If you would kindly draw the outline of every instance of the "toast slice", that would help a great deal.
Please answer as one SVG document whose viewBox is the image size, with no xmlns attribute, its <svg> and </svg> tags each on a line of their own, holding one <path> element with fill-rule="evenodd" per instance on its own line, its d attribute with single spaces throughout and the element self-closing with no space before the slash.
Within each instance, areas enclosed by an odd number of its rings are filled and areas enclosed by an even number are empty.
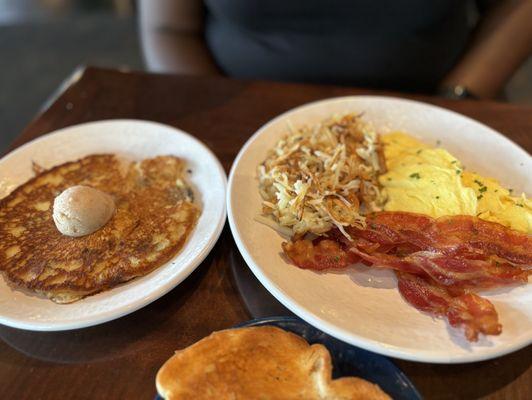
<svg viewBox="0 0 532 400">
<path fill-rule="evenodd" d="M 219 331 L 176 353 L 159 370 L 156 379 L 158 393 L 166 400 L 211 399 L 249 400 L 253 399 L 270 400 L 379 400 L 390 398 L 376 385 L 357 377 L 348 377 L 335 380 L 331 379 L 332 367 L 330 355 L 327 349 L 319 344 L 310 345 L 301 337 L 276 327 L 264 326 Z"/>
</svg>

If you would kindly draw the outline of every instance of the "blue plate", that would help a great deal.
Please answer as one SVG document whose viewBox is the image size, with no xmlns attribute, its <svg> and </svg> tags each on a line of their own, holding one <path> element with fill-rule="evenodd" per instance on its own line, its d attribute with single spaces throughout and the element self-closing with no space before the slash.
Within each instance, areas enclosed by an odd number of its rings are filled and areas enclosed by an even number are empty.
<svg viewBox="0 0 532 400">
<path fill-rule="evenodd" d="M 422 397 L 404 373 L 387 358 L 350 345 L 336 339 L 324 333 L 296 317 L 268 317 L 247 321 L 236 326 L 234 328 L 272 325 L 294 333 L 303 337 L 311 344 L 319 343 L 327 347 L 331 355 L 333 366 L 333 379 L 345 376 L 356 376 L 377 384 L 390 396 L 396 400 L 421 400 Z M 155 400 L 162 400 L 159 396 Z"/>
</svg>

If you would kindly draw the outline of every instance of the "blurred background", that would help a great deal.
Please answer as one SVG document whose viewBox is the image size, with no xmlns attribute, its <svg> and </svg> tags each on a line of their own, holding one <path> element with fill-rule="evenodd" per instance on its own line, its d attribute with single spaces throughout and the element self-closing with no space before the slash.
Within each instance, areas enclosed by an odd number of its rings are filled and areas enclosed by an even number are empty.
<svg viewBox="0 0 532 400">
<path fill-rule="evenodd" d="M 36 114 L 65 79 L 80 65 L 90 65 L 126 68 L 140 70 L 145 69 L 138 31 L 137 3 L 132 0 L 0 0 L 0 151 L 4 152 L 9 144 Z M 505 87 L 503 100 L 516 103 L 532 104 L 532 61 L 529 57 Z"/>
<path fill-rule="evenodd" d="M 111 67 L 127 67 L 133 69 L 143 69 L 143 65 L 137 32 L 133 1 L 125 0 L 0 0 L 0 152 L 4 152 L 9 143 L 13 140 L 37 113 L 41 107 L 60 85 L 80 65 L 93 65 Z"/>
</svg>

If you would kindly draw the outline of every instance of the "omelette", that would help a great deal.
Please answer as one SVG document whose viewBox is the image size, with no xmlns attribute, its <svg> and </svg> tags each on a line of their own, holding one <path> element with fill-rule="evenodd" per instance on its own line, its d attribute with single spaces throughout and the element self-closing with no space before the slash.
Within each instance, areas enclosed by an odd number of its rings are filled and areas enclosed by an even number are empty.
<svg viewBox="0 0 532 400">
<path fill-rule="evenodd" d="M 436 217 L 458 215 L 470 215 L 501 224 L 512 229 L 532 234 L 532 203 L 525 195 L 513 196 L 510 190 L 504 189 L 497 180 L 464 170 L 461 162 L 444 149 L 431 147 L 404 133 L 397 132 L 380 136 L 386 162 L 387 172 L 379 176 L 379 182 L 383 188 L 382 193 L 386 199 L 384 211 L 406 211 Z"/>
<path fill-rule="evenodd" d="M 201 211 L 193 202 L 193 193 L 185 182 L 186 162 L 174 156 L 161 156 L 137 162 L 128 162 L 109 154 L 87 156 L 77 161 L 69 162 L 41 172 L 0 201 L 0 268 L 8 282 L 17 287 L 46 296 L 56 303 L 69 303 L 113 287 L 139 276 L 147 274 L 171 259 L 183 246 L 194 227 Z M 83 185 L 102 191 L 113 198 L 116 208 L 110 220 L 101 228 L 85 236 L 73 237 L 62 234 L 55 225 L 52 216 L 55 198 L 63 191 L 74 185 Z"/>
</svg>

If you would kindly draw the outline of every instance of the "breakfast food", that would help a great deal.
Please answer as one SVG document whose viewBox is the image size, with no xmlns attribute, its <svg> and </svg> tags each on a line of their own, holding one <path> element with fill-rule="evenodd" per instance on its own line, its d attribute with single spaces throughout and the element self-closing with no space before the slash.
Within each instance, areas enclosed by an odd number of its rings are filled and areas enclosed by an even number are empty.
<svg viewBox="0 0 532 400">
<path fill-rule="evenodd" d="M 185 167 L 184 160 L 171 156 L 162 156 L 135 162 L 128 162 L 109 154 L 87 156 L 77 161 L 69 162 L 41 172 L 0 201 L 0 267 L 8 281 L 18 287 L 42 294 L 58 303 L 69 303 L 98 292 L 109 289 L 136 277 L 147 274 L 167 261 L 184 245 L 199 216 L 199 209 L 192 201 L 192 193 L 184 182 Z M 94 207 L 93 201 L 101 201 L 100 206 Z"/>
<path fill-rule="evenodd" d="M 453 327 L 463 327 L 467 340 L 478 341 L 479 334 L 496 335 L 503 331 L 496 310 L 492 303 L 478 294 L 478 290 L 528 283 L 532 261 L 532 202 L 524 195 L 514 196 L 494 179 L 467 171 L 461 162 L 444 149 L 431 147 L 404 133 L 397 132 L 374 138 L 375 148 L 381 148 L 383 162 L 375 172 L 378 185 L 374 192 L 379 194 L 368 208 L 364 197 L 357 196 L 360 201 L 355 223 L 349 223 L 354 217 L 350 208 L 343 208 L 343 224 L 332 224 L 327 231 L 311 231 L 314 235 L 291 235 L 291 240 L 282 244 L 285 255 L 299 268 L 316 270 L 341 269 L 358 262 L 374 267 L 395 270 L 398 280 L 398 288 L 404 299 L 419 310 L 445 317 Z M 282 191 L 295 193 L 297 188 L 293 181 L 285 180 Z M 286 223 L 276 213 L 266 212 L 279 225 Z M 269 197 L 285 198 L 274 185 L 275 191 Z M 300 163 L 294 162 L 290 166 L 297 171 Z M 310 148 L 309 153 L 311 158 L 318 149 Z M 348 151 L 345 157 L 355 157 Z M 336 194 L 332 189 L 327 195 Z"/>
<path fill-rule="evenodd" d="M 166 400 L 207 399 L 250 399 L 289 400 L 293 399 L 318 400 L 390 399 L 378 386 L 357 377 L 346 377 L 333 380 L 331 359 L 328 350 L 320 344 L 309 345 L 302 337 L 272 326 L 233 329 L 216 332 L 185 349 L 176 352 L 159 370 L 156 379 L 157 392 Z"/>
<path fill-rule="evenodd" d="M 380 212 L 367 217 L 366 229 L 348 228 L 352 241 L 347 240 L 340 232 L 329 232 L 329 238 L 320 238 L 313 241 L 302 239 L 283 244 L 284 252 L 298 267 L 319 270 L 330 268 L 344 268 L 359 261 L 375 267 L 395 270 L 398 274 L 400 292 L 407 301 L 418 309 L 447 317 L 452 326 L 463 327 L 468 340 L 475 341 L 480 333 L 495 335 L 500 333 L 502 328 L 498 321 L 497 312 L 490 302 L 472 291 L 476 290 L 527 283 L 530 272 L 525 266 L 532 264 L 532 237 L 524 233 L 511 230 L 499 224 L 468 216 L 451 216 L 434 219 L 428 216 L 404 212 Z M 325 247 L 335 251 L 323 251 Z"/>
<path fill-rule="evenodd" d="M 364 226 L 363 213 L 380 209 L 380 196 L 377 179 L 378 174 L 383 168 L 382 161 L 379 155 L 379 145 L 375 131 L 357 115 L 349 114 L 342 116 L 334 116 L 315 126 L 296 129 L 281 139 L 259 167 L 259 190 L 263 200 L 263 215 L 274 218 L 281 227 L 288 228 L 290 232 L 299 237 L 307 233 L 322 234 L 328 231 L 334 226 L 343 232 L 345 226 Z"/>
<path fill-rule="evenodd" d="M 404 133 L 398 132 L 380 136 L 387 168 L 387 172 L 379 176 L 379 180 L 385 200 L 384 211 L 407 211 L 437 217 L 451 215 L 470 215 L 501 224 L 510 228 L 532 234 L 532 202 L 523 195 L 514 196 L 494 179 L 485 177 L 465 169 L 461 162 L 444 149 L 431 147 Z"/>
</svg>

